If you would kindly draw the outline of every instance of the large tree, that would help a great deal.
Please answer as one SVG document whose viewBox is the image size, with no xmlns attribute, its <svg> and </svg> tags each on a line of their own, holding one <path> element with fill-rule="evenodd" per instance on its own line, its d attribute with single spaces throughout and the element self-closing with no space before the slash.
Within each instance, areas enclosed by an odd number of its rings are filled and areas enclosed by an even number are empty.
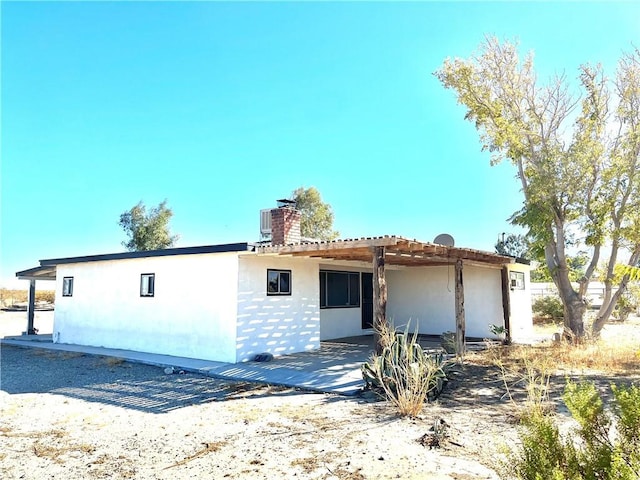
<svg viewBox="0 0 640 480">
<path fill-rule="evenodd" d="M 525 236 L 520 234 L 510 234 L 502 233 L 495 245 L 495 250 L 498 254 L 510 256 L 518 258 L 529 258 L 529 244 Z"/>
<path fill-rule="evenodd" d="M 627 263 L 635 266 L 640 258 L 640 53 L 637 49 L 622 55 L 614 80 L 608 81 L 599 65 L 582 65 L 579 69 L 581 99 L 573 96 L 565 76 L 556 76 L 544 85 L 539 85 L 533 66 L 532 53 L 520 61 L 516 44 L 487 37 L 477 53 L 466 59 L 447 59 L 435 74 L 445 87 L 456 91 L 458 102 L 467 108 L 465 119 L 473 122 L 480 133 L 483 149 L 492 152 L 492 165 L 506 159 L 515 165 L 523 194 L 523 206 L 512 218 L 513 223 L 527 228 L 534 252 L 545 261 L 563 302 L 565 313 L 565 331 L 568 337 L 579 340 L 584 334 L 585 296 L 589 282 L 602 254 L 607 251 L 604 301 L 593 326 L 593 333 L 597 335 L 609 317 L 618 299 L 624 292 L 629 276 L 623 275 L 614 294 L 615 269 L 622 251 L 628 252 Z M 576 289 L 571 283 L 567 249 L 585 245 L 590 251 L 590 259 Z"/>
<path fill-rule="evenodd" d="M 331 204 L 323 202 L 319 191 L 314 187 L 305 188 L 301 187 L 292 192 L 292 199 L 296 201 L 296 208 L 301 211 L 302 216 L 301 221 L 301 236 L 319 240 L 333 240 L 339 236 L 339 232 L 333 230 L 333 224 L 334 216 Z"/>
<path fill-rule="evenodd" d="M 168 208 L 165 200 L 155 207 L 151 208 L 148 212 L 145 204 L 141 201 L 129 210 L 124 212 L 120 216 L 119 225 L 123 228 L 128 238 L 127 242 L 121 242 L 129 251 L 147 251 L 168 248 L 174 246 L 179 237 L 178 235 L 171 235 L 169 227 L 169 222 L 173 214 L 172 210 Z"/>
</svg>

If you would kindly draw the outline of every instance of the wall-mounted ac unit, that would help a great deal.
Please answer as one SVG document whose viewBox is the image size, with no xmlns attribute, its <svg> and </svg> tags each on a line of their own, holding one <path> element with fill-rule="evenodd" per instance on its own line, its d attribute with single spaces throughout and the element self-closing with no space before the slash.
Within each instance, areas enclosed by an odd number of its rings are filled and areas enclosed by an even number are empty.
<svg viewBox="0 0 640 480">
<path fill-rule="evenodd" d="M 271 235 L 271 209 L 261 209 L 260 212 L 260 232 L 262 236 L 267 236 Z"/>
</svg>

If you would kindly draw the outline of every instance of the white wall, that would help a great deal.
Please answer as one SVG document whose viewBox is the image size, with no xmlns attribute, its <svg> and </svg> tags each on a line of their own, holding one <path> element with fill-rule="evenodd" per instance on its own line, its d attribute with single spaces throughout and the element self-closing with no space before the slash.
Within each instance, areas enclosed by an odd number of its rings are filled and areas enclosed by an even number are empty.
<svg viewBox="0 0 640 480">
<path fill-rule="evenodd" d="M 237 306 L 237 340 L 235 361 L 239 362 L 252 359 L 256 354 L 266 352 L 278 355 L 318 349 L 320 345 L 319 276 L 318 263 L 312 260 L 289 257 L 242 255 L 239 259 L 239 276 Z M 267 276 L 267 269 L 280 269 L 291 270 L 291 295 L 268 296 L 266 292 Z"/>
<path fill-rule="evenodd" d="M 353 336 L 358 336 L 372 333 L 372 329 L 362 329 L 362 324 L 361 307 L 352 307 L 348 308 L 324 308 L 320 310 L 321 326 L 321 340 L 326 340 L 335 339 Z M 329 264 L 321 264 L 319 269 L 330 271 L 359 272 L 366 272 L 371 273 L 373 269 L 336 262 Z M 362 280 L 360 280 L 360 296 L 362 305 Z"/>
<path fill-rule="evenodd" d="M 412 267 L 394 271 L 390 270 L 386 272 L 388 288 L 387 316 L 397 327 L 402 328 L 410 321 L 412 332 L 418 324 L 419 333 L 439 335 L 447 331 L 455 331 L 455 283 L 454 265 L 434 267 Z M 489 324 L 503 324 L 503 314 L 501 290 L 501 274 L 499 269 L 486 268 L 464 265 L 463 270 L 466 328 L 466 336 L 490 337 Z"/>
<path fill-rule="evenodd" d="M 237 298 L 238 253 L 224 253 L 170 256 L 58 265 L 57 270 L 54 342 L 99 346 L 228 362 L 234 362 L 236 358 L 235 325 Z M 140 297 L 140 277 L 141 273 L 155 273 L 155 297 Z M 61 297 L 64 276 L 74 276 L 73 297 Z"/>
<path fill-rule="evenodd" d="M 533 332 L 531 295 L 530 266 L 516 263 L 508 265 L 509 271 L 515 271 L 524 272 L 525 286 L 525 290 L 510 290 L 510 308 L 511 312 L 510 321 L 511 337 L 514 342 L 527 342 L 532 340 Z"/>
</svg>

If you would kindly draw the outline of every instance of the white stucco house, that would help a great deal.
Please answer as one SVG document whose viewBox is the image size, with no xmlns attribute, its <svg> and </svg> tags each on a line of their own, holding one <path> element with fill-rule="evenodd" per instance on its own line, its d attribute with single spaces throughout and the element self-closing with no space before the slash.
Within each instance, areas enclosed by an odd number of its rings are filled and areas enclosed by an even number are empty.
<svg viewBox="0 0 640 480">
<path fill-rule="evenodd" d="M 53 341 L 59 343 L 98 346 L 234 363 L 253 359 L 256 354 L 267 352 L 278 355 L 318 349 L 322 340 L 371 334 L 374 309 L 381 309 L 373 293 L 386 285 L 386 315 L 397 327 L 409 322 L 423 334 L 437 335 L 455 330 L 462 314 L 462 332 L 468 337 L 491 337 L 490 324 L 505 325 L 514 341 L 530 337 L 532 325 L 528 266 L 511 258 L 488 252 L 422 242 L 394 236 L 318 242 L 300 242 L 299 212 L 287 206 L 271 210 L 272 238 L 270 242 L 240 243 L 40 260 L 40 266 L 16 273 L 17 277 L 30 280 L 34 292 L 36 279 L 56 279 L 56 298 Z"/>
</svg>

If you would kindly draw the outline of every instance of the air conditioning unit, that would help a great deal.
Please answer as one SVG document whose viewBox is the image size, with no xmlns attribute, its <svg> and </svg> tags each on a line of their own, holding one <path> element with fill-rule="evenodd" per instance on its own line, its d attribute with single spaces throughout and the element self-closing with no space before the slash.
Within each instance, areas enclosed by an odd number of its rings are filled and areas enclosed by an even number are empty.
<svg viewBox="0 0 640 480">
<path fill-rule="evenodd" d="M 261 209 L 260 212 L 260 232 L 262 236 L 271 236 L 271 209 Z"/>
</svg>

